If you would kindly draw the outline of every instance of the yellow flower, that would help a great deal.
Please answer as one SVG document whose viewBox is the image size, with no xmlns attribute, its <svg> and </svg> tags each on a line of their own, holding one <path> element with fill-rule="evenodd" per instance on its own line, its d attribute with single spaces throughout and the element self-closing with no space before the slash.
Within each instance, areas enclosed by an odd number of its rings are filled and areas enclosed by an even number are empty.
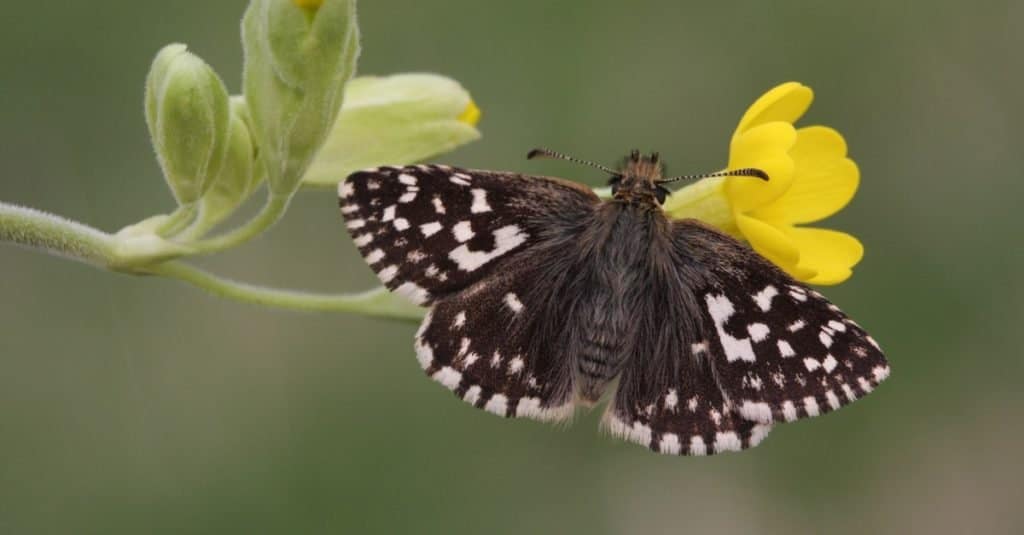
<svg viewBox="0 0 1024 535">
<path fill-rule="evenodd" d="M 826 218 L 842 209 L 854 195 L 859 182 L 859 169 L 846 155 L 845 141 L 839 133 L 829 127 L 817 126 L 795 128 L 793 123 L 805 113 L 813 98 L 811 89 L 793 81 L 776 87 L 763 95 L 744 114 L 732 137 L 728 169 L 752 167 L 765 171 L 771 179 L 767 181 L 746 177 L 708 179 L 674 193 L 665 204 L 665 210 L 675 217 L 699 217 L 736 236 L 747 240 L 754 249 L 799 280 L 822 285 L 839 284 L 851 276 L 851 268 L 863 257 L 863 245 L 851 235 L 836 231 L 798 226 Z"/>
</svg>

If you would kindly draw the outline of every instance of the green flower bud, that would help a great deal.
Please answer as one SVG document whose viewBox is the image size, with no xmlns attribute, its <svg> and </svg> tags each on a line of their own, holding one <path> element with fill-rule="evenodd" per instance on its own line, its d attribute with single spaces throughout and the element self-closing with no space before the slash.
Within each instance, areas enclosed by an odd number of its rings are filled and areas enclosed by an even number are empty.
<svg viewBox="0 0 1024 535">
<path fill-rule="evenodd" d="M 256 153 L 246 121 L 247 111 L 244 98 L 232 96 L 228 144 L 224 163 L 211 188 L 203 196 L 200 201 L 200 214 L 197 226 L 204 230 L 208 230 L 228 216 L 253 192 L 257 181 Z"/>
<path fill-rule="evenodd" d="M 467 92 L 457 81 L 435 74 L 402 74 L 385 77 L 358 77 L 348 82 L 341 112 L 327 141 L 303 180 L 308 185 L 333 186 L 353 171 L 381 165 L 405 165 L 446 152 L 480 137 L 479 131 L 475 128 L 481 113 Z"/>
<path fill-rule="evenodd" d="M 354 0 L 325 0 L 314 11 L 300 6 L 290 0 L 252 0 L 243 20 L 243 44 L 245 52 L 244 89 L 251 116 L 252 133 L 267 171 L 267 179 L 271 194 L 279 197 L 291 195 L 326 138 L 341 106 L 345 83 L 354 71 L 359 48 Z"/>
<path fill-rule="evenodd" d="M 151 139 L 166 180 L 179 205 L 189 205 L 197 201 L 212 184 L 221 167 L 227 145 L 229 112 L 227 92 L 221 80 L 211 68 L 197 56 L 188 52 L 185 45 L 173 44 L 163 48 L 154 59 L 146 84 L 145 111 Z"/>
</svg>

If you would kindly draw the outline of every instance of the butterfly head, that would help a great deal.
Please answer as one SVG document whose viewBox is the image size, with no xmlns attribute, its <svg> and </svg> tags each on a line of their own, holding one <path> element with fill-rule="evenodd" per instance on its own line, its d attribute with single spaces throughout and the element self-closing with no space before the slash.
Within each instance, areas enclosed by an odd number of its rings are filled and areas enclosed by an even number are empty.
<svg viewBox="0 0 1024 535">
<path fill-rule="evenodd" d="M 648 156 L 641 155 L 638 150 L 633 150 L 624 160 L 618 172 L 613 174 L 609 182 L 614 198 L 626 203 L 645 204 L 656 206 L 663 204 L 667 196 L 671 192 L 659 184 L 663 176 L 664 167 L 657 152 L 653 152 Z"/>
<path fill-rule="evenodd" d="M 527 156 L 528 160 L 539 157 L 554 158 L 587 165 L 609 173 L 612 177 L 609 181 L 614 199 L 624 203 L 660 207 L 665 201 L 670 192 L 663 184 L 684 180 L 695 180 L 718 177 L 751 177 L 767 181 L 769 177 L 764 171 L 754 168 L 729 169 L 710 173 L 663 177 L 664 167 L 657 152 L 653 152 L 648 156 L 644 156 L 635 148 L 625 159 L 618 171 L 596 163 L 576 158 L 546 149 L 538 148 L 530 151 Z"/>
</svg>

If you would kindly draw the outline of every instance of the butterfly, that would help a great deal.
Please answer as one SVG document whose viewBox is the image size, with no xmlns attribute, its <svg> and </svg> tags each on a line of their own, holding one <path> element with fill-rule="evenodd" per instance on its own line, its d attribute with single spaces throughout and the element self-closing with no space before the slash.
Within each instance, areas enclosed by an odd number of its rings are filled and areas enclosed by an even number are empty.
<svg viewBox="0 0 1024 535">
<path fill-rule="evenodd" d="M 594 166 L 610 174 L 612 197 L 603 201 L 590 188 L 558 178 L 432 165 L 376 168 L 355 172 L 339 185 L 339 203 L 347 228 L 364 259 L 388 288 L 429 309 L 413 341 L 422 370 L 468 403 L 501 416 L 557 421 L 570 419 L 577 406 L 593 406 L 605 397 L 609 400 L 601 423 L 614 435 L 667 454 L 704 455 L 755 447 L 775 424 L 830 412 L 867 394 L 889 375 L 889 367 L 876 341 L 821 294 L 796 281 L 745 244 L 694 219 L 670 220 L 660 208 L 668 192 L 664 184 L 684 177 L 664 178 L 660 156 L 633 151 L 617 170 L 538 148 L 527 157 L 556 157 Z M 757 169 L 742 169 L 701 176 L 745 176 L 752 180 L 770 178 Z"/>
</svg>

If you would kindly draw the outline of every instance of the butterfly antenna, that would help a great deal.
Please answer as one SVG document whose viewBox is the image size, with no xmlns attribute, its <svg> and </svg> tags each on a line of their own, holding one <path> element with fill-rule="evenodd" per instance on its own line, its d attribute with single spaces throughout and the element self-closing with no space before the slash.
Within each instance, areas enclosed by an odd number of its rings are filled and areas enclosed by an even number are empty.
<svg viewBox="0 0 1024 535">
<path fill-rule="evenodd" d="M 544 148 L 535 148 L 527 153 L 527 159 L 533 159 L 540 157 L 559 159 L 575 163 L 586 165 L 603 171 L 613 175 L 619 175 L 620 173 L 608 167 L 589 161 L 576 158 Z"/>
<path fill-rule="evenodd" d="M 767 173 L 762 170 L 755 168 L 739 168 L 741 169 L 728 170 L 710 173 L 691 175 L 684 175 L 666 178 L 655 181 L 659 184 L 669 183 L 681 180 L 697 180 L 705 178 L 721 177 L 738 176 L 753 177 L 768 181 L 770 177 Z"/>
</svg>

